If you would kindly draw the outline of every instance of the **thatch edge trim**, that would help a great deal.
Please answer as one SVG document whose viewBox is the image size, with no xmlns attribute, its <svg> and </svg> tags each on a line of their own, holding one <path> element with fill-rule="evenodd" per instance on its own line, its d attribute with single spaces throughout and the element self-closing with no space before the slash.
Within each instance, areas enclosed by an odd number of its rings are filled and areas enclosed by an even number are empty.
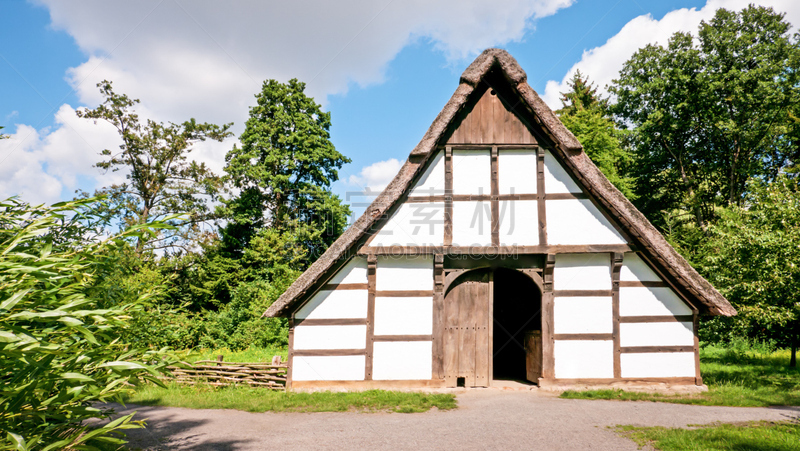
<svg viewBox="0 0 800 451">
<path fill-rule="evenodd" d="M 695 297 L 713 314 L 729 316 L 735 315 L 736 311 L 731 304 L 682 257 L 620 191 L 616 189 L 585 154 L 578 140 L 561 122 L 553 112 L 526 82 L 527 76 L 513 57 L 502 49 L 487 49 L 463 72 L 459 86 L 387 188 L 376 198 L 361 217 L 336 240 L 264 313 L 265 317 L 284 316 L 288 308 L 298 299 L 348 251 L 405 193 L 457 113 L 465 104 L 469 96 L 492 67 L 499 65 L 508 80 L 518 91 L 554 141 L 564 160 L 573 166 L 573 172 L 579 177 L 598 200 L 619 217 L 621 225 L 642 242 L 647 253 L 658 261 L 689 293 Z"/>
</svg>

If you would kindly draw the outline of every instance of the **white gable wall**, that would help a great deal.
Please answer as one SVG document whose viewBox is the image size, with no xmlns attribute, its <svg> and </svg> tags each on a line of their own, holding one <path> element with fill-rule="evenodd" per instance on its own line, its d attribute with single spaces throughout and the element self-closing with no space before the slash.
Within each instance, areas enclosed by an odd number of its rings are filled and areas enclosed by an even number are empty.
<svg viewBox="0 0 800 451">
<path fill-rule="evenodd" d="M 512 149 L 501 149 L 498 153 L 498 185 L 500 194 L 533 194 L 537 192 L 537 155 L 535 150 Z"/>
<path fill-rule="evenodd" d="M 487 150 L 454 150 L 452 158 L 453 172 L 453 194 L 480 194 L 487 195 L 491 194 L 491 153 Z"/>
<path fill-rule="evenodd" d="M 429 165 L 418 181 L 415 184 L 409 194 L 409 197 L 445 195 L 445 172 L 443 152 L 439 151 L 433 156 Z"/>
</svg>

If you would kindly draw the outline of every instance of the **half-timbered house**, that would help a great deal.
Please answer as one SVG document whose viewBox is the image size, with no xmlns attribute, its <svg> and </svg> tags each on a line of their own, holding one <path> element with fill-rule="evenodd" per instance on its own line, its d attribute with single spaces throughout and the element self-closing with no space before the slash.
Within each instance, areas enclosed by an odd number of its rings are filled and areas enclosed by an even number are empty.
<svg viewBox="0 0 800 451">
<path fill-rule="evenodd" d="M 289 363 L 290 387 L 421 387 L 490 386 L 499 379 L 528 380 L 541 386 L 565 384 L 660 383 L 702 385 L 698 356 L 698 315 L 735 315 L 734 308 L 667 243 L 663 237 L 590 161 L 575 138 L 526 82 L 526 74 L 504 50 L 488 49 L 465 70 L 456 91 L 394 179 L 361 216 L 264 314 L 290 318 Z"/>
</svg>

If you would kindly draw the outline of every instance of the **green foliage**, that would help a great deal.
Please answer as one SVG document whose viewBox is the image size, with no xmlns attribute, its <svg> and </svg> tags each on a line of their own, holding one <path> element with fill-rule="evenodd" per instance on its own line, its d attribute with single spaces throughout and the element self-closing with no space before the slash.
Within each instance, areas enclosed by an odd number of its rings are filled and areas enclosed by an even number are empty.
<svg viewBox="0 0 800 451">
<path fill-rule="evenodd" d="M 135 404 L 168 406 L 201 409 L 233 409 L 254 412 L 341 412 L 345 411 L 376 412 L 389 411 L 403 413 L 423 412 L 435 407 L 441 410 L 451 410 L 457 407 L 455 396 L 451 394 L 435 394 L 374 390 L 359 392 L 316 392 L 312 393 L 275 391 L 246 387 L 228 387 L 218 388 L 207 386 L 188 386 L 170 385 L 165 388 L 146 386 L 139 388 L 127 401 Z"/>
<path fill-rule="evenodd" d="M 800 433 L 800 423 L 794 422 L 754 422 L 746 424 L 718 424 L 695 427 L 688 429 L 676 428 L 623 426 L 616 429 L 618 433 L 636 442 L 640 446 L 665 451 L 702 450 L 715 451 L 735 451 L 739 450 L 768 451 L 788 451 L 797 449 L 797 444 Z"/>
<path fill-rule="evenodd" d="M 797 147 L 786 134 L 791 130 L 790 110 L 797 105 L 800 86 L 800 43 L 790 33 L 791 25 L 771 9 L 752 5 L 739 12 L 720 9 L 711 21 L 701 23 L 697 37 L 687 33 L 674 33 L 666 47 L 649 45 L 641 49 L 626 63 L 610 89 L 618 101 L 613 110 L 622 123 L 634 126 L 631 137 L 637 160 L 634 166 L 640 195 L 637 205 L 652 221 L 662 225 L 657 212 L 678 210 L 691 212 L 697 225 L 704 227 L 713 218 L 716 206 L 741 205 L 746 188 L 745 182 L 753 177 L 771 180 L 797 155 Z"/>
<path fill-rule="evenodd" d="M 701 370 L 704 382 L 709 388 L 708 392 L 696 394 L 675 394 L 632 392 L 617 390 L 565 391 L 560 397 L 572 399 L 603 399 L 633 401 L 653 401 L 686 404 L 748 407 L 793 406 L 800 404 L 800 370 L 785 366 L 790 353 L 785 350 L 777 350 L 769 343 L 761 343 L 739 339 L 730 346 L 706 346 L 700 350 Z"/>
<path fill-rule="evenodd" d="M 3 363 L 0 378 L 0 449 L 35 450 L 64 449 L 90 449 L 95 446 L 123 443 L 116 432 L 138 426 L 129 415 L 92 429 L 84 422 L 89 419 L 106 417 L 109 412 L 96 403 L 117 400 L 128 385 L 138 385 L 144 382 L 158 383 L 157 377 L 173 361 L 166 350 L 146 351 L 129 346 L 119 341 L 119 334 L 129 326 L 130 315 L 147 299 L 158 294 L 159 285 L 150 285 L 127 302 L 110 305 L 104 291 L 95 289 L 98 280 L 114 262 L 106 256 L 126 244 L 125 239 L 145 230 L 143 225 L 103 240 L 82 224 L 88 201 L 63 203 L 48 207 L 32 207 L 10 198 L 0 204 L 0 359 Z"/>
<path fill-rule="evenodd" d="M 209 139 L 221 141 L 232 134 L 228 130 L 232 123 L 221 126 L 189 120 L 181 124 L 170 123 L 166 124 L 149 120 L 143 125 L 132 108 L 140 101 L 113 91 L 111 82 L 105 80 L 97 84 L 105 101 L 93 110 L 82 109 L 77 111 L 78 117 L 105 121 L 116 127 L 122 139 L 119 153 L 104 149 L 102 154 L 106 159 L 96 164 L 98 168 L 114 171 L 125 170 L 128 182 L 104 188 L 100 193 L 107 194 L 113 202 L 108 212 L 125 227 L 134 224 L 144 224 L 151 220 L 163 221 L 165 217 L 179 213 L 187 215 L 182 220 L 172 219 L 173 224 L 181 227 L 180 233 L 164 237 L 144 236 L 139 239 L 136 250 L 140 255 L 146 249 L 186 248 L 180 239 L 199 234 L 198 224 L 207 218 L 206 196 L 216 196 L 222 181 L 203 164 L 188 160 L 188 156 L 197 142 Z"/>
<path fill-rule="evenodd" d="M 576 136 L 583 146 L 586 153 L 609 180 L 615 186 L 629 199 L 636 199 L 634 178 L 624 175 L 633 161 L 630 152 L 623 144 L 626 132 L 617 128 L 611 117 L 606 113 L 607 99 L 600 98 L 595 87 L 578 71 L 568 83 L 572 91 L 562 94 L 562 108 L 556 112 L 564 125 Z"/>
<path fill-rule="evenodd" d="M 694 259 L 701 272 L 729 299 L 739 312 L 738 318 L 733 321 L 750 337 L 773 340 L 780 346 L 789 346 L 795 349 L 800 343 L 800 184 L 797 179 L 781 176 L 773 183 L 753 181 L 749 184 L 744 208 L 734 207 L 721 211 L 719 221 L 709 229 L 709 234 Z"/>
<path fill-rule="evenodd" d="M 330 192 L 330 185 L 338 179 L 338 169 L 350 160 L 337 151 L 330 140 L 331 117 L 311 98 L 304 94 L 305 84 L 292 78 L 286 85 L 273 80 L 265 81 L 261 92 L 256 95 L 257 105 L 250 108 L 250 117 L 240 138 L 243 147 L 236 147 L 226 155 L 226 171 L 228 180 L 239 194 L 225 201 L 221 214 L 230 219 L 222 236 L 231 250 L 238 251 L 247 248 L 252 240 L 261 231 L 271 228 L 278 236 L 288 233 L 293 236 L 292 243 L 306 252 L 299 257 L 294 250 L 287 251 L 302 262 L 301 269 L 316 259 L 344 230 L 349 209 L 339 198 Z"/>
</svg>

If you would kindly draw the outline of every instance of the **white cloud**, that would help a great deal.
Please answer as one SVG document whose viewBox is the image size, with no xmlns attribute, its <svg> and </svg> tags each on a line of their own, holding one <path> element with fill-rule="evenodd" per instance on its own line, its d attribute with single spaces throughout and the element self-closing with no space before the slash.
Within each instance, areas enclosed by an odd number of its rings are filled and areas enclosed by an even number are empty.
<svg viewBox="0 0 800 451">
<path fill-rule="evenodd" d="M 327 95 L 346 92 L 350 84 L 365 85 L 382 82 L 387 64 L 409 43 L 428 38 L 452 62 L 473 55 L 487 47 L 522 39 L 534 19 L 544 17 L 572 4 L 575 0 L 497 0 L 491 3 L 478 0 L 340 1 L 315 0 L 298 2 L 247 0 L 235 2 L 168 0 L 145 0 L 134 2 L 32 0 L 49 9 L 53 27 L 67 32 L 87 56 L 86 62 L 68 70 L 67 77 L 82 104 L 93 107 L 102 101 L 95 84 L 105 78 L 114 81 L 115 91 L 143 100 L 138 110 L 141 118 L 179 122 L 194 116 L 200 122 L 236 123 L 235 132 L 241 131 L 254 95 L 264 79 L 273 78 L 284 81 L 295 77 L 308 83 L 308 93 L 324 104 Z M 55 127 L 38 130 L 19 124 L 12 138 L 0 143 L 0 189 L 0 197 L 21 193 L 25 199 L 52 202 L 71 195 L 75 188 L 91 189 L 120 181 L 122 173 L 102 174 L 92 167 L 104 147 L 116 148 L 119 139 L 112 127 L 75 118 L 73 106 L 64 105 L 58 110 Z M 221 172 L 225 153 L 236 140 L 232 138 L 224 143 L 200 142 L 191 157 L 207 163 L 215 172 Z M 378 167 L 361 171 L 364 182 L 376 188 L 383 183 Z"/>
<path fill-rule="evenodd" d="M 348 183 L 374 192 L 379 192 L 387 186 L 399 171 L 403 163 L 396 159 L 392 158 L 387 160 L 374 163 L 368 166 L 363 167 L 358 175 L 351 175 L 348 179 Z"/>
<path fill-rule="evenodd" d="M 418 39 L 429 39 L 452 61 L 471 56 L 487 47 L 522 39 L 534 19 L 551 15 L 575 0 L 497 0 L 491 3 L 479 0 L 344 1 L 312 0 L 298 3 L 254 0 L 231 3 L 212 1 L 158 0 L 110 3 L 105 0 L 86 1 L 68 4 L 57 0 L 35 0 L 49 8 L 53 26 L 69 33 L 90 59 L 70 71 L 69 78 L 83 104 L 92 105 L 99 101 L 95 84 L 102 79 L 112 79 L 120 91 L 142 99 L 160 121 L 197 115 L 199 120 L 217 122 L 242 121 L 263 79 L 272 78 L 284 81 L 294 77 L 307 82 L 309 93 L 323 103 L 327 95 L 346 92 L 350 84 L 367 85 L 381 82 L 387 65 L 404 46 Z"/>
<path fill-rule="evenodd" d="M 637 50 L 650 43 L 666 45 L 670 36 L 679 31 L 690 32 L 695 35 L 701 21 L 708 21 L 713 17 L 717 9 L 722 8 L 733 10 L 741 10 L 751 3 L 773 7 L 776 11 L 787 13 L 785 19 L 796 26 L 800 23 L 800 3 L 796 0 L 711 0 L 701 9 L 680 9 L 669 12 L 661 20 L 656 20 L 649 14 L 637 17 L 628 22 L 620 31 L 601 46 L 584 51 L 581 60 L 573 65 L 560 82 L 552 80 L 547 82 L 543 98 L 552 109 L 561 108 L 560 93 L 568 91 L 567 82 L 578 69 L 599 87 L 600 93 L 607 94 L 606 87 L 617 76 L 623 65 Z"/>
<path fill-rule="evenodd" d="M 119 173 L 111 173 L 104 175 L 99 169 L 91 167 L 101 159 L 99 153 L 104 149 L 117 149 L 121 141 L 116 131 L 111 125 L 99 122 L 96 126 L 92 121 L 80 119 L 75 114 L 75 110 L 65 104 L 60 107 L 55 116 L 56 125 L 53 129 L 47 128 L 38 131 L 29 125 L 16 124 L 16 132 L 10 135 L 10 139 L 0 140 L 0 199 L 19 194 L 23 200 L 34 203 L 53 202 L 72 197 L 74 190 L 78 188 L 81 181 L 87 179 L 96 183 L 88 189 L 118 182 L 123 176 Z"/>
</svg>

